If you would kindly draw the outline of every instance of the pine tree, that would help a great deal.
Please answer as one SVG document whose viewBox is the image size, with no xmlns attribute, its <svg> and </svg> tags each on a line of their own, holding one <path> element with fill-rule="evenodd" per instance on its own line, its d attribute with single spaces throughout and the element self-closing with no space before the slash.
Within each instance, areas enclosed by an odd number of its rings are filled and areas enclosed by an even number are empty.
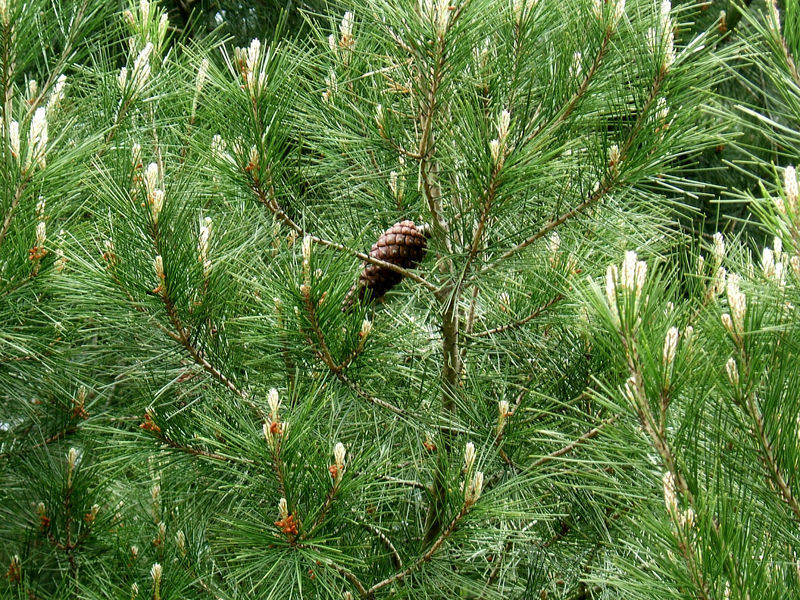
<svg viewBox="0 0 800 600">
<path fill-rule="evenodd" d="M 699 243 L 684 235 L 675 220 L 704 184 L 691 164 L 705 151 L 733 141 L 731 126 L 744 122 L 715 101 L 713 88 L 736 53 L 746 51 L 786 107 L 798 107 L 796 8 L 787 27 L 747 12 L 748 41 L 717 45 L 718 29 L 680 37 L 706 5 L 632 0 L 359 2 L 307 17 L 308 35 L 255 39 L 244 47 L 175 30 L 164 7 L 147 0 L 117 9 L 107 3 L 4 0 L 0 5 L 4 101 L 0 249 L 0 392 L 2 402 L 0 524 L 3 595 L 29 599 L 182 598 L 785 598 L 798 596 L 798 371 L 798 182 L 789 162 L 799 111 L 776 120 L 749 107 L 761 135 L 793 140 L 769 180 L 763 163 L 746 166 L 762 177 L 763 198 L 748 196 L 770 245 L 720 234 Z"/>
</svg>

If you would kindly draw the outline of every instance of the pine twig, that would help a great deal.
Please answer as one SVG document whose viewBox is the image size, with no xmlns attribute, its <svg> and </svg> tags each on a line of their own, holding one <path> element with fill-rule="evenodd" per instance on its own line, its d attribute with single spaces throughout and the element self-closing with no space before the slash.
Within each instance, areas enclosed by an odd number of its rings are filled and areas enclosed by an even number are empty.
<svg viewBox="0 0 800 600">
<path fill-rule="evenodd" d="M 481 275 L 494 269 L 501 263 L 507 260 L 522 250 L 543 237 L 560 226 L 567 221 L 580 214 L 590 206 L 596 203 L 600 200 L 612 189 L 614 181 L 606 179 L 587 197 L 579 204 L 548 222 L 533 234 L 524 240 L 503 253 L 500 257 L 477 272 L 477 275 Z"/>
<path fill-rule="evenodd" d="M 767 435 L 763 415 L 756 404 L 752 393 L 748 396 L 747 403 L 747 410 L 753 420 L 761 447 L 761 453 L 764 461 L 770 473 L 771 477 L 778 489 L 783 500 L 793 512 L 796 520 L 800 523 L 800 504 L 782 474 L 773 451 L 773 445 L 770 441 Z"/>
<path fill-rule="evenodd" d="M 512 257 L 517 253 L 557 228 L 564 223 L 580 214 L 588 208 L 601 200 L 617 184 L 619 177 L 618 171 L 613 171 L 611 177 L 604 177 L 595 190 L 590 193 L 581 203 L 563 213 L 547 223 L 526 239 L 509 249 L 496 260 L 482 268 L 476 275 L 481 275 L 496 268 L 499 264 Z M 650 92 L 631 129 L 620 151 L 620 162 L 624 161 L 645 121 L 649 116 L 650 109 L 657 99 L 667 74 L 667 69 L 664 65 L 655 76 Z M 589 73 L 594 74 L 605 51 L 602 48 Z M 571 112 L 580 97 L 576 97 L 567 109 L 566 114 Z M 588 80 L 585 79 L 579 90 L 584 92 L 588 87 Z M 610 34 L 608 30 L 603 44 L 610 40 Z"/>
<path fill-rule="evenodd" d="M 245 392 L 240 389 L 223 373 L 215 367 L 203 356 L 202 352 L 193 344 L 176 311 L 173 303 L 165 290 L 161 296 L 166 312 L 175 331 L 167 331 L 168 335 L 183 346 L 195 362 L 199 365 L 215 379 L 246 402 L 260 420 L 266 420 L 266 415 L 261 408 L 251 400 Z"/>
<path fill-rule="evenodd" d="M 378 528 L 369 524 L 364 521 L 359 521 L 360 525 L 378 537 L 388 549 L 392 557 L 392 561 L 395 569 L 402 569 L 403 564 L 402 560 L 396 548 L 389 538 Z"/>
<path fill-rule="evenodd" d="M 555 451 L 547 455 L 541 457 L 532 463 L 529 468 L 535 468 L 571 452 L 589 440 L 595 437 L 606 427 L 614 423 L 619 419 L 620 415 L 618 414 L 607 419 L 583 435 Z"/>
<path fill-rule="evenodd" d="M 343 383 L 349 387 L 355 393 L 363 399 L 375 405 L 390 411 L 397 415 L 409 418 L 413 416 L 403 409 L 396 406 L 391 403 L 370 394 L 361 388 L 357 383 L 353 381 L 343 372 L 335 372 L 334 375 Z"/>
<path fill-rule="evenodd" d="M 428 487 L 422 483 L 414 480 L 408 480 L 397 478 L 387 475 L 378 475 L 377 478 L 381 480 L 385 481 L 415 488 L 425 491 L 430 491 Z"/>
<path fill-rule="evenodd" d="M 403 579 L 431 559 L 436 552 L 444 543 L 447 539 L 455 530 L 457 525 L 463 517 L 467 514 L 469 507 L 465 504 L 459 512 L 450 522 L 426 552 L 416 561 L 404 570 L 393 575 L 372 586 L 365 594 L 362 594 L 362 598 L 373 598 L 375 592 L 395 582 Z"/>
<path fill-rule="evenodd" d="M 350 352 L 346 358 L 339 363 L 335 361 L 327 345 L 324 334 L 317 318 L 316 307 L 310 295 L 310 290 L 307 285 L 301 288 L 301 293 L 303 297 L 303 301 L 312 329 L 320 348 L 317 352 L 318 356 L 335 375 L 345 370 L 354 359 L 357 358 L 364 348 L 364 338 L 357 346 L 354 350 Z M 310 338 L 306 336 L 307 340 L 312 347 L 316 346 Z"/>
<path fill-rule="evenodd" d="M 30 180 L 30 177 L 27 173 L 16 189 L 10 205 L 0 228 L 0 245 L 2 245 L 8 233 L 17 208 L 24 192 Z"/>
<path fill-rule="evenodd" d="M 32 446 L 15 451 L 11 451 L 0 454 L 0 459 L 8 458 L 15 455 L 17 456 L 21 456 L 36 449 L 58 441 L 72 434 L 79 430 L 79 426 L 77 424 L 69 427 L 54 434 L 42 441 Z"/>
<path fill-rule="evenodd" d="M 609 44 L 616 28 L 612 24 L 605 28 L 607 29 L 599 48 L 589 69 L 575 92 L 570 100 L 561 112 L 556 115 L 554 119 L 543 124 L 534 130 L 525 138 L 524 143 L 529 143 L 539 136 L 545 131 L 554 129 L 563 123 L 570 116 L 586 93 L 604 58 L 608 49 Z"/>
<path fill-rule="evenodd" d="M 520 320 L 473 334 L 472 337 L 484 337 L 521 327 L 539 316 L 544 312 L 559 302 L 564 299 L 564 295 L 560 293 L 555 296 L 540 306 L 535 309 L 532 313 Z"/>
<path fill-rule="evenodd" d="M 368 591 L 355 574 L 333 562 L 326 562 L 325 564 L 339 573 L 355 586 L 361 598 L 368 598 Z"/>
<path fill-rule="evenodd" d="M 614 25 L 609 25 L 606 29 L 605 34 L 597 53 L 594 58 L 591 66 L 584 77 L 575 93 L 561 112 L 556 115 L 554 119 L 543 124 L 532 132 L 524 139 L 524 143 L 527 144 L 547 130 L 554 129 L 564 122 L 569 117 L 588 90 L 590 84 L 597 72 L 607 51 L 612 36 L 615 30 Z"/>
<path fill-rule="evenodd" d="M 746 393 L 744 401 L 741 406 L 752 421 L 760 449 L 759 453 L 768 472 L 769 478 L 776 487 L 781 500 L 790 508 L 796 520 L 800 523 L 800 505 L 797 498 L 793 493 L 791 488 L 782 473 L 773 450 L 774 446 L 767 434 L 764 418 L 756 399 L 754 390 L 750 389 Z M 745 379 L 749 381 L 750 363 L 743 344 L 738 344 L 743 364 L 743 368 L 746 374 Z"/>
<path fill-rule="evenodd" d="M 172 339 L 182 345 L 187 351 L 193 360 L 215 379 L 247 403 L 259 418 L 263 420 L 265 415 L 259 407 L 223 373 L 213 366 L 192 343 L 175 310 L 174 306 L 165 291 L 161 296 L 167 313 L 174 330 L 169 329 L 156 321 L 155 326 Z M 145 308 L 137 302 L 115 274 L 109 270 L 111 278 L 125 294 L 135 310 L 143 314 L 147 312 Z"/>
<path fill-rule="evenodd" d="M 327 345 L 324 333 L 319 324 L 316 314 L 316 308 L 310 296 L 310 290 L 307 285 L 304 285 L 301 290 L 304 304 L 312 330 L 319 346 L 319 350 L 316 350 L 316 344 L 307 336 L 307 340 L 312 347 L 317 355 L 334 374 L 341 372 L 344 366 L 336 363 Z"/>
<path fill-rule="evenodd" d="M 255 464 L 255 460 L 244 458 L 238 458 L 230 457 L 201 449 L 185 446 L 165 435 L 156 434 L 157 439 L 169 447 L 194 456 L 199 456 L 223 462 L 231 462 L 247 464 Z"/>
<path fill-rule="evenodd" d="M 334 481 L 331 487 L 328 491 L 325 499 L 318 515 L 311 527 L 307 532 L 304 532 L 301 538 L 305 539 L 309 537 L 323 524 L 332 505 L 337 491 L 338 491 L 338 481 Z"/>
<path fill-rule="evenodd" d="M 89 0 L 83 0 L 70 24 L 70 33 L 55 65 L 51 68 L 48 78 L 40 88 L 40 92 L 32 101 L 28 109 L 28 115 L 32 115 L 42 102 L 45 95 L 55 82 L 57 78 L 62 74 L 62 70 L 66 63 L 69 56 L 73 49 L 81 25 L 89 5 Z"/>
<path fill-rule="evenodd" d="M 320 347 L 318 351 L 311 337 L 306 334 L 306 340 L 320 359 L 334 376 L 356 393 L 360 397 L 377 406 L 381 407 L 401 416 L 410 416 L 406 411 L 386 401 L 369 394 L 354 382 L 344 373 L 344 369 L 354 356 L 349 357 L 342 364 L 337 364 L 333 358 L 328 347 L 323 333 L 316 317 L 316 310 L 310 296 L 310 290 L 304 289 L 302 293 L 304 304 L 312 329 Z"/>
</svg>

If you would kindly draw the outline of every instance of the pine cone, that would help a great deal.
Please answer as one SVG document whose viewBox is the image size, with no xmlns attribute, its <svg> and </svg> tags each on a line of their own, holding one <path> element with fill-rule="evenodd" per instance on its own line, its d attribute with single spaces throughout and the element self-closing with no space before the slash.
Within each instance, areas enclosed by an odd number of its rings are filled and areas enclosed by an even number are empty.
<svg viewBox="0 0 800 600">
<path fill-rule="evenodd" d="M 417 228 L 413 221 L 406 220 L 397 223 L 384 232 L 370 250 L 370 257 L 394 264 L 406 269 L 416 267 L 423 258 L 426 252 L 427 232 L 424 227 Z M 358 281 L 350 290 L 344 300 L 342 310 L 348 311 L 357 298 L 362 300 L 368 293 L 372 299 L 381 299 L 393 287 L 401 281 L 402 275 L 390 269 L 369 263 L 363 263 L 363 269 Z"/>
</svg>

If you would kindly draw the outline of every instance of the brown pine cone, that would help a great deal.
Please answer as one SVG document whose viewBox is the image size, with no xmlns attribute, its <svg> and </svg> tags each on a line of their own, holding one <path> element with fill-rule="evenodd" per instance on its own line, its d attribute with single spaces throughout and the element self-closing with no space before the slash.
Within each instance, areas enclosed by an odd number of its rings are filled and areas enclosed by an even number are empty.
<svg viewBox="0 0 800 600">
<path fill-rule="evenodd" d="M 406 269 L 416 267 L 424 257 L 426 251 L 427 233 L 424 227 L 417 228 L 413 221 L 405 220 L 395 224 L 383 233 L 372 247 L 369 256 L 374 258 L 397 265 Z M 363 269 L 358 281 L 350 290 L 344 300 L 342 310 L 347 311 L 357 299 L 363 299 L 368 293 L 372 299 L 381 299 L 393 287 L 401 281 L 402 275 L 390 269 L 369 263 L 363 263 Z"/>
</svg>

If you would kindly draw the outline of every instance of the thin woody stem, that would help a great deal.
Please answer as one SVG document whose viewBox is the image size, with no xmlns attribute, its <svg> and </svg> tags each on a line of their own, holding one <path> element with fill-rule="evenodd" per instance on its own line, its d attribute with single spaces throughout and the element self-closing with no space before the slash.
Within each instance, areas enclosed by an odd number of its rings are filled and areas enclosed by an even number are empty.
<svg viewBox="0 0 800 600">
<path fill-rule="evenodd" d="M 359 524 L 366 529 L 371 532 L 383 542 L 391 554 L 393 566 L 397 569 L 401 569 L 403 566 L 403 561 L 394 545 L 388 537 L 380 529 L 360 520 Z"/>
<path fill-rule="evenodd" d="M 323 333 L 316 317 L 316 311 L 308 290 L 303 290 L 303 299 L 312 329 L 319 345 L 319 350 L 316 349 L 316 345 L 310 336 L 306 335 L 307 342 L 314 348 L 315 353 L 337 379 L 349 387 L 359 396 L 373 404 L 389 410 L 397 415 L 410 416 L 406 411 L 388 402 L 375 397 L 366 392 L 344 374 L 344 370 L 350 360 L 355 357 L 351 354 L 342 364 L 337 364 L 333 358 L 328 347 Z"/>
<path fill-rule="evenodd" d="M 532 235 L 503 253 L 500 257 L 477 272 L 477 275 L 481 275 L 495 268 L 500 264 L 543 237 L 567 221 L 575 217 L 600 200 L 617 185 L 619 178 L 619 170 L 613 170 L 610 177 L 605 177 L 594 191 L 579 204 L 544 225 Z M 646 121 L 650 116 L 650 109 L 656 101 L 667 74 L 666 68 L 662 67 L 656 76 L 647 99 L 641 109 L 620 151 L 620 162 L 624 161 Z"/>
<path fill-rule="evenodd" d="M 332 505 L 338 488 L 338 482 L 334 482 L 334 483 L 327 493 L 323 504 L 317 517 L 309 530 L 301 535 L 302 540 L 309 537 L 323 524 Z"/>
<path fill-rule="evenodd" d="M 362 598 L 372 598 L 375 592 L 395 582 L 403 579 L 427 562 L 430 561 L 433 556 L 455 530 L 461 519 L 467 514 L 469 507 L 465 504 L 445 528 L 427 551 L 411 565 L 402 571 L 395 574 L 374 585 L 362 595 Z"/>
<path fill-rule="evenodd" d="M 283 441 L 284 429 L 281 433 L 274 438 L 274 445 L 270 448 L 271 452 L 271 466 L 275 475 L 278 486 L 279 497 L 286 498 L 286 492 L 285 479 L 283 471 L 283 463 L 281 460 L 281 449 Z"/>
<path fill-rule="evenodd" d="M 368 591 L 361 582 L 356 575 L 343 567 L 331 562 L 326 562 L 325 564 L 336 571 L 355 586 L 361 598 L 368 598 Z"/>
<path fill-rule="evenodd" d="M 183 346 L 198 365 L 202 366 L 205 371 L 235 394 L 247 402 L 258 415 L 263 419 L 263 412 L 253 403 L 248 398 L 246 393 L 241 390 L 226 376 L 205 359 L 202 354 L 194 345 L 189 338 L 188 332 L 184 328 L 175 311 L 174 306 L 166 295 L 162 296 L 167 313 L 174 328 L 173 330 L 155 321 L 155 326 L 172 339 Z M 144 306 L 137 302 L 114 273 L 110 270 L 110 277 L 119 287 L 123 291 L 135 310 L 143 314 L 147 312 Z"/>
<path fill-rule="evenodd" d="M 425 491 L 429 491 L 428 487 L 422 483 L 414 480 L 406 480 L 394 477 L 387 475 L 378 475 L 377 478 L 381 480 L 400 485 L 407 486 L 419 489 Z"/>
<path fill-rule="evenodd" d="M 305 336 L 308 343 L 313 348 L 316 355 L 328 368 L 333 375 L 343 383 L 349 387 L 358 395 L 369 402 L 388 410 L 400 416 L 419 419 L 410 413 L 386 401 L 369 394 L 347 376 L 344 371 L 349 364 L 363 349 L 363 343 L 358 348 L 352 352 L 340 364 L 335 361 L 326 343 L 324 334 L 316 316 L 316 310 L 308 290 L 303 290 L 302 294 L 305 308 L 308 315 L 312 330 L 317 340 L 316 345 L 309 335 Z M 437 429 L 447 434 L 462 433 L 456 428 L 445 425 L 437 425 Z M 180 342 L 180 335 L 176 337 Z"/>
<path fill-rule="evenodd" d="M 524 143 L 528 143 L 546 131 L 553 130 L 563 123 L 570 116 L 586 93 L 599 68 L 606 53 L 612 36 L 615 30 L 614 26 L 607 27 L 601 44 L 589 70 L 587 72 L 578 88 L 564 108 L 550 121 L 543 124 L 524 138 Z"/>
<path fill-rule="evenodd" d="M 793 513 L 795 520 L 800 521 L 800 505 L 789 484 L 783 475 L 774 452 L 774 445 L 770 439 L 767 431 L 763 414 L 757 401 L 755 390 L 749 389 L 746 393 L 742 406 L 752 423 L 760 448 L 761 458 L 768 472 L 768 476 L 776 487 L 779 495 Z M 742 344 L 740 348 L 744 379 L 749 381 L 751 368 L 748 356 Z"/>
<path fill-rule="evenodd" d="M 485 337 L 506 331 L 518 328 L 522 326 L 541 315 L 544 312 L 565 298 L 563 294 L 558 294 L 542 305 L 538 307 L 530 314 L 523 319 L 487 330 L 472 334 L 472 337 Z"/>
<path fill-rule="evenodd" d="M 362 338 L 360 342 L 341 362 L 337 363 L 334 359 L 327 344 L 324 333 L 320 325 L 317 317 L 315 305 L 310 295 L 310 289 L 304 287 L 301 291 L 305 308 L 315 337 L 319 346 L 319 351 L 316 350 L 316 346 L 309 336 L 306 336 L 308 343 L 314 348 L 317 355 L 335 375 L 340 373 L 346 369 L 354 359 L 360 355 L 365 346 L 365 340 Z"/>
<path fill-rule="evenodd" d="M 70 34 L 66 41 L 64 47 L 58 60 L 51 70 L 48 78 L 41 87 L 38 95 L 30 104 L 28 111 L 29 115 L 34 113 L 36 109 L 42 102 L 46 94 L 55 82 L 58 77 L 62 74 L 62 70 L 68 58 L 74 47 L 75 42 L 80 32 L 80 27 L 88 9 L 89 0 L 84 0 L 76 12 L 70 24 Z"/>
<path fill-rule="evenodd" d="M 11 456 L 21 456 L 36 449 L 58 441 L 72 434 L 79 430 L 79 425 L 73 425 L 50 436 L 41 442 L 29 447 L 20 449 L 15 451 L 11 451 L 0 454 L 0 459 L 7 458 Z"/>
<path fill-rule="evenodd" d="M 434 157 L 436 143 L 434 127 L 434 119 L 439 100 L 438 94 L 444 76 L 448 35 L 469 3 L 465 1 L 456 8 L 443 29 L 437 31 L 432 65 L 428 68 L 426 57 L 414 57 L 422 63 L 419 67 L 419 83 L 423 93 L 419 105 L 419 123 L 422 131 L 418 147 L 421 187 L 433 224 L 433 238 L 441 242 L 448 257 L 440 261 L 440 271 L 448 279 L 435 294 L 442 312 L 442 351 L 441 394 L 443 415 L 450 417 L 456 412 L 455 400 L 462 368 L 459 341 L 460 320 L 459 309 L 462 287 L 462 282 L 455 271 L 449 225 L 443 214 L 441 202 L 442 192 L 439 180 L 439 166 Z M 450 451 L 452 434 L 445 432 L 443 438 L 443 449 L 437 456 L 437 462 L 425 526 L 423 544 L 430 544 L 442 530 L 443 525 L 446 490 L 445 474 Z M 443 540 L 440 536 L 431 549 Z"/>
<path fill-rule="evenodd" d="M 478 225 L 475 229 L 466 262 L 462 271 L 462 279 L 466 276 L 472 263 L 478 255 L 489 218 L 491 210 L 494 205 L 499 184 L 499 176 L 501 169 L 501 165 L 495 165 L 492 169 L 489 185 L 485 191 L 481 203 L 482 207 Z M 505 159 L 506 150 L 502 149 L 503 155 Z"/>
<path fill-rule="evenodd" d="M 29 182 L 30 178 L 26 175 L 16 188 L 15 193 L 10 206 L 3 220 L 2 227 L 0 227 L 0 245 L 2 245 L 7 235 L 15 213 L 24 192 Z"/>
<path fill-rule="evenodd" d="M 541 457 L 532 463 L 529 468 L 531 469 L 542 465 L 555 459 L 568 454 L 601 433 L 603 429 L 617 421 L 621 415 L 614 415 L 578 438 L 555 451 L 547 455 Z"/>
<path fill-rule="evenodd" d="M 345 366 L 336 363 L 327 345 L 324 334 L 317 319 L 315 306 L 310 296 L 310 289 L 305 285 L 302 290 L 303 301 L 312 330 L 319 346 L 318 356 L 334 374 L 342 371 Z M 309 343 L 314 347 L 314 341 L 309 339 Z"/>
<path fill-rule="evenodd" d="M 548 222 L 533 234 L 518 244 L 508 250 L 493 262 L 483 267 L 477 274 L 481 275 L 495 268 L 502 262 L 508 259 L 557 228 L 565 222 L 581 213 L 586 209 L 600 200 L 613 188 L 614 180 L 606 180 L 584 200 L 581 203 L 552 220 Z"/>
<path fill-rule="evenodd" d="M 642 383 L 641 361 L 636 340 L 626 325 L 619 333 L 620 339 L 625 352 L 628 370 L 635 383 L 631 388 L 632 401 L 642 428 L 650 438 L 651 444 L 661 457 L 664 468 L 672 475 L 676 492 L 679 492 L 690 506 L 696 507 L 695 498 L 690 489 L 682 471 L 678 466 L 676 458 L 664 433 L 664 423 L 667 414 L 663 415 L 661 424 L 656 421 Z M 671 519 L 676 526 L 674 533 L 678 542 L 679 550 L 696 590 L 697 596 L 703 600 L 710 600 L 711 596 L 703 573 L 698 566 L 695 549 L 673 510 L 668 509 Z M 736 576 L 736 569 L 731 560 L 732 573 Z M 660 401 L 662 406 L 669 404 L 662 397 Z M 711 528 L 717 538 L 719 532 L 715 528 Z M 662 396 L 669 393 L 662 390 Z M 728 562 L 732 557 L 726 557 Z"/>
<path fill-rule="evenodd" d="M 170 337 L 180 343 L 186 350 L 195 362 L 199 365 L 215 379 L 247 403 L 257 416 L 263 421 L 267 415 L 250 399 L 246 393 L 239 388 L 222 372 L 211 364 L 203 355 L 202 351 L 197 348 L 191 340 L 188 332 L 181 322 L 170 298 L 165 292 L 162 296 L 166 312 L 175 330 L 167 332 Z"/>
<path fill-rule="evenodd" d="M 168 447 L 194 456 L 198 456 L 218 461 L 251 464 L 255 464 L 254 460 L 238 457 L 227 456 L 201 449 L 185 446 L 165 435 L 156 433 L 156 438 Z"/>
<path fill-rule="evenodd" d="M 334 372 L 334 375 L 343 383 L 352 389 L 357 395 L 371 403 L 381 407 L 401 416 L 408 417 L 412 416 L 406 411 L 386 401 L 376 397 L 363 390 L 358 384 L 354 382 L 344 373 L 340 371 L 338 372 Z"/>
<path fill-rule="evenodd" d="M 783 475 L 777 461 L 773 450 L 773 446 L 767 434 L 763 415 L 757 405 L 752 393 L 748 396 L 747 403 L 747 410 L 753 420 L 761 449 L 761 453 L 768 469 L 771 477 L 778 489 L 783 500 L 789 507 L 793 513 L 796 520 L 800 523 L 800 506 L 797 499 Z"/>
</svg>

